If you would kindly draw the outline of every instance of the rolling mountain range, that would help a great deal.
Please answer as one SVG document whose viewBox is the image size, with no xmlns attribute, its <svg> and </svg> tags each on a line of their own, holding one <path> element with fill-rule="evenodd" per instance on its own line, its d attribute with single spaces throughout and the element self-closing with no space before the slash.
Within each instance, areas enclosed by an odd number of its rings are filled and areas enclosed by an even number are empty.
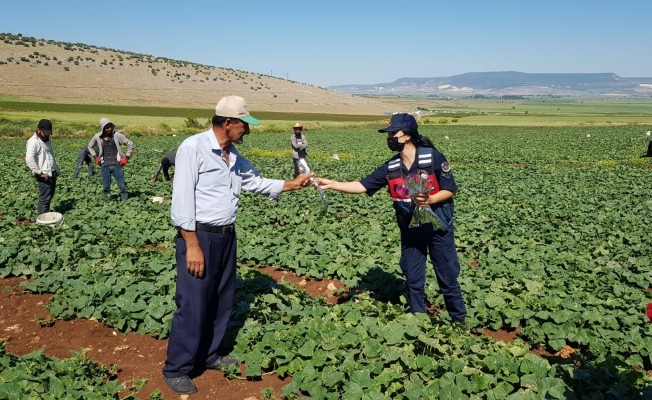
<svg viewBox="0 0 652 400">
<path fill-rule="evenodd" d="M 402 78 L 390 83 L 382 83 L 370 85 L 343 85 L 327 87 L 328 89 L 340 92 L 359 95 L 440 96 L 466 96 L 483 95 L 487 96 L 526 95 L 593 96 L 615 95 L 622 96 L 652 96 L 652 78 L 646 77 L 623 78 L 613 73 L 525 73 L 513 71 L 504 72 L 474 72 L 446 77 L 420 78 Z"/>
</svg>

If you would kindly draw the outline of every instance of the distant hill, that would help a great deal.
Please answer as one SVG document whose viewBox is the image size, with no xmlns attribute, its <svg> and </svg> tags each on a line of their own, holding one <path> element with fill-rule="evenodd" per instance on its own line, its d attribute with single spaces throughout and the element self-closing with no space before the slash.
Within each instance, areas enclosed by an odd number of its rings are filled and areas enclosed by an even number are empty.
<svg viewBox="0 0 652 400">
<path fill-rule="evenodd" d="M 81 43 L 67 43 L 0 32 L 0 95 L 15 96 L 27 101 L 129 105 L 149 105 L 156 106 L 213 108 L 220 97 L 230 94 L 240 95 L 246 99 L 251 110 L 305 113 L 328 113 L 337 114 L 380 115 L 387 109 L 388 105 L 377 100 L 333 91 L 281 78 L 222 67 L 217 67 L 89 45 Z"/>
<path fill-rule="evenodd" d="M 329 89 L 345 93 L 360 95 L 402 95 L 425 96 L 429 95 L 450 96 L 464 96 L 483 95 L 490 96 L 513 95 L 540 95 L 587 96 L 617 95 L 624 96 L 652 96 L 652 78 L 624 78 L 612 73 L 526 73 L 511 71 L 504 72 L 475 72 L 445 77 L 423 78 L 402 78 L 390 83 L 382 83 L 371 85 L 349 85 L 331 86 Z"/>
</svg>

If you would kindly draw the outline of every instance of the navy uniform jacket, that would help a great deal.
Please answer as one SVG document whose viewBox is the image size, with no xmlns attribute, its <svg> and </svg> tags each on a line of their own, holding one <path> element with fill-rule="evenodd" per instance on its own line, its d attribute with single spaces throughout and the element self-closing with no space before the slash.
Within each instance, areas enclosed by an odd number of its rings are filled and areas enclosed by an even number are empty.
<svg viewBox="0 0 652 400">
<path fill-rule="evenodd" d="M 458 189 L 447 160 L 444 155 L 437 150 L 433 148 L 433 160 L 432 167 L 434 175 L 439 185 L 440 190 L 447 190 L 455 193 Z M 400 153 L 396 155 L 379 167 L 369 175 L 359 182 L 365 187 L 367 195 L 371 196 L 388 184 L 388 166 L 390 162 L 399 158 L 400 160 Z M 452 198 L 444 202 L 431 205 L 431 208 L 444 224 L 444 230 L 452 227 L 454 207 Z M 397 223 L 401 229 L 407 228 L 411 219 L 412 213 L 410 206 L 403 203 L 399 205 L 395 200 L 394 205 L 397 215 Z M 401 162 L 401 171 L 404 178 L 409 175 L 418 173 L 419 168 L 415 156 L 415 161 L 409 170 Z"/>
</svg>

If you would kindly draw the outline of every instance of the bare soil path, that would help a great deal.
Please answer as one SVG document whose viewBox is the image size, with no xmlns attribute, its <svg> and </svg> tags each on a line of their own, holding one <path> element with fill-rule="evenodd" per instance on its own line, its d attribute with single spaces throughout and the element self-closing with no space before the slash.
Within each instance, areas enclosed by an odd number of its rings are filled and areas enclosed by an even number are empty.
<svg viewBox="0 0 652 400">
<path fill-rule="evenodd" d="M 20 356 L 42 348 L 45 355 L 61 358 L 69 358 L 73 350 L 89 349 L 88 354 L 91 359 L 106 366 L 112 363 L 119 366 L 118 380 L 126 387 L 132 386 L 135 379 L 148 379 L 148 382 L 137 395 L 142 399 L 147 399 L 149 395 L 157 389 L 162 392 L 164 399 L 181 398 L 172 392 L 163 381 L 161 373 L 166 354 L 167 340 L 159 340 L 147 335 L 138 335 L 132 332 L 125 335 L 95 320 L 79 319 L 68 321 L 57 321 L 47 326 L 38 325 L 37 318 L 46 318 L 51 316 L 43 306 L 49 302 L 50 295 L 40 295 L 25 291 L 17 285 L 23 280 L 18 278 L 0 279 L 0 340 L 7 341 L 6 350 Z M 227 380 L 222 372 L 214 371 L 207 371 L 193 380 L 199 388 L 198 393 L 191 395 L 189 399 L 208 399 L 241 400 L 250 398 L 259 399 L 261 390 L 270 387 L 274 388 L 276 396 L 280 397 L 280 390 L 290 379 L 281 380 L 277 375 L 265 375 L 261 381 L 235 380 Z"/>
<path fill-rule="evenodd" d="M 19 355 L 24 355 L 41 348 L 47 356 L 66 358 L 71 357 L 71 351 L 89 350 L 88 354 L 91 359 L 104 365 L 115 364 L 119 366 L 118 380 L 126 387 L 131 387 L 136 379 L 149 379 L 147 383 L 137 395 L 144 400 L 158 388 L 166 400 L 180 397 L 171 391 L 163 381 L 161 373 L 166 355 L 167 340 L 159 340 L 149 335 L 139 335 L 132 332 L 125 335 L 93 319 L 57 320 L 50 324 L 41 326 L 36 319 L 53 318 L 45 308 L 51 296 L 47 294 L 34 294 L 19 287 L 22 278 L 0 279 L 0 340 L 7 342 L 7 351 Z M 199 391 L 188 399 L 213 399 L 217 398 L 228 400 L 259 399 L 261 390 L 270 387 L 274 389 L 276 397 L 280 397 L 280 389 L 292 380 L 282 379 L 275 374 L 265 375 L 260 381 L 240 380 L 227 380 L 222 372 L 208 371 L 194 379 Z M 328 303 L 336 303 L 340 298 L 334 294 L 339 289 L 345 288 L 341 282 L 329 280 L 320 281 L 299 277 L 292 273 L 267 266 L 258 269 L 269 275 L 278 282 L 287 282 L 302 288 L 308 294 L 314 297 L 324 297 Z"/>
</svg>

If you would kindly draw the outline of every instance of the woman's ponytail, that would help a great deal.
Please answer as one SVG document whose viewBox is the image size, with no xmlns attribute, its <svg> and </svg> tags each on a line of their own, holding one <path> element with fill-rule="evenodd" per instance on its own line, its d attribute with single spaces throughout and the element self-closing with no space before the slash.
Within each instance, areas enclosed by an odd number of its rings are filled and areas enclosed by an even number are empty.
<svg viewBox="0 0 652 400">
<path fill-rule="evenodd" d="M 419 138 L 417 142 L 417 147 L 434 148 L 434 144 L 432 143 L 430 139 L 422 135 L 419 135 Z"/>
<path fill-rule="evenodd" d="M 419 134 L 417 130 L 412 130 L 402 129 L 403 133 L 410 136 L 411 137 L 411 141 L 415 146 L 416 147 L 421 147 L 434 148 L 434 146 L 432 142 L 428 138 L 424 136 Z"/>
</svg>

